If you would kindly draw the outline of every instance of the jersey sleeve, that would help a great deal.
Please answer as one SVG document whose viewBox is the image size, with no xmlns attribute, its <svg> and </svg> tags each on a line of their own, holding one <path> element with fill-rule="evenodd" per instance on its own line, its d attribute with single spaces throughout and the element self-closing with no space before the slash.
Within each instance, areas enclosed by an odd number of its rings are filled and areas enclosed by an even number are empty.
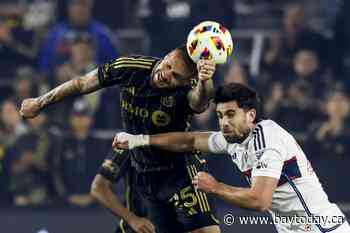
<svg viewBox="0 0 350 233">
<path fill-rule="evenodd" d="M 98 69 L 98 76 L 99 82 L 102 87 L 106 87 L 115 85 L 119 85 L 123 86 L 132 81 L 133 78 L 141 78 L 138 76 L 150 75 L 152 71 L 154 66 L 158 60 L 150 57 L 131 56 L 129 57 L 121 57 L 117 59 L 112 60 L 102 65 Z"/>
<path fill-rule="evenodd" d="M 131 165 L 129 153 L 125 151 L 121 152 L 115 152 L 108 155 L 99 169 L 98 173 L 113 183 L 114 183 L 118 182 L 121 177 L 125 175 L 126 171 L 131 168 Z"/>
<path fill-rule="evenodd" d="M 283 140 L 284 135 L 281 128 L 277 126 L 271 121 L 261 125 L 259 123 L 257 126 L 253 133 L 254 133 L 254 147 L 257 160 L 253 168 L 252 172 L 252 176 L 265 176 L 272 177 L 278 179 L 280 178 L 286 155 L 286 147 Z"/>
<path fill-rule="evenodd" d="M 221 132 L 213 132 L 209 137 L 208 142 L 208 146 L 210 151 L 214 153 L 222 153 L 227 152 L 227 146 L 228 144 L 226 140 Z"/>
</svg>

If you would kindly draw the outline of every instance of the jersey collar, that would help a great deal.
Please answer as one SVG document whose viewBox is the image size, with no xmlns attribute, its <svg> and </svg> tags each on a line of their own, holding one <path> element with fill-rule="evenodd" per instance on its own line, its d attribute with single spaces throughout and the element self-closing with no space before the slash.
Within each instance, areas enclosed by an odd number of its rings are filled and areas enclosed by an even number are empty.
<svg viewBox="0 0 350 233">
<path fill-rule="evenodd" d="M 254 136 L 253 133 L 256 128 L 257 128 L 257 124 L 250 132 L 248 136 L 244 140 L 241 144 L 241 145 L 245 146 L 249 143 L 250 139 Z"/>
</svg>

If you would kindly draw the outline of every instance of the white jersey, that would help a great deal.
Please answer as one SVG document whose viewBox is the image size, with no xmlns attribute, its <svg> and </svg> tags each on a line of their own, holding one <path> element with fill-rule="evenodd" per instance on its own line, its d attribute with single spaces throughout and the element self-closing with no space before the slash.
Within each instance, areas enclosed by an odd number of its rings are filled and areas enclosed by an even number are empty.
<svg viewBox="0 0 350 233">
<path fill-rule="evenodd" d="M 209 138 L 208 144 L 210 150 L 214 153 L 227 153 L 231 155 L 232 160 L 245 175 L 250 183 L 251 177 L 262 176 L 272 177 L 279 180 L 278 185 L 273 195 L 272 202 L 272 206 L 270 212 L 273 216 L 330 216 L 345 216 L 336 205 L 329 202 L 327 195 L 324 191 L 315 173 L 301 148 L 293 137 L 285 130 L 272 120 L 263 120 L 258 123 L 253 131 L 243 143 L 239 144 L 231 144 L 227 142 L 221 132 L 214 132 Z M 332 232 L 344 232 L 339 230 L 343 228 L 346 222 L 342 225 L 328 222 L 323 224 L 302 225 L 293 223 L 289 224 L 275 224 L 278 232 L 329 232 L 334 229 Z M 350 232 L 350 228 L 347 228 L 345 232 Z"/>
</svg>

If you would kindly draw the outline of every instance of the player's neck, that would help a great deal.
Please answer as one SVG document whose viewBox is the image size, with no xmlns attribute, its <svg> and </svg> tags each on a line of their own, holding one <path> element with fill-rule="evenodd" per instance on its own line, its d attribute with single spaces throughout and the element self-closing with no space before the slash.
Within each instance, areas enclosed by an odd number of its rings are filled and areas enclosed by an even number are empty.
<svg viewBox="0 0 350 233">
<path fill-rule="evenodd" d="M 252 132 L 256 127 L 258 125 L 255 123 L 251 123 L 249 127 Z"/>
<path fill-rule="evenodd" d="M 240 144 L 244 145 L 245 144 L 249 141 L 249 139 L 253 132 L 256 126 L 257 125 L 253 123 L 249 126 L 248 126 L 250 130 L 249 129 L 249 133 L 247 133 L 246 137 L 245 137 L 241 140 Z"/>
</svg>

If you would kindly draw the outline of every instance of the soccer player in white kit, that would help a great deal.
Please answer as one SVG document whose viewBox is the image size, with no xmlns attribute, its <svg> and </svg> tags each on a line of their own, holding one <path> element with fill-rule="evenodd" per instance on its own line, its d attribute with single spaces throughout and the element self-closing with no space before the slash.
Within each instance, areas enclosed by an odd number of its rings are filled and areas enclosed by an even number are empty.
<svg viewBox="0 0 350 233">
<path fill-rule="evenodd" d="M 217 154 L 229 153 L 232 160 L 245 175 L 250 183 L 250 188 L 235 187 L 219 182 L 209 174 L 204 172 L 198 172 L 192 183 L 199 189 L 208 193 L 212 193 L 239 207 L 264 211 L 268 210 L 272 215 L 278 233 L 312 232 L 350 233 L 350 227 L 344 215 L 336 204 L 330 202 L 307 158 L 295 139 L 285 130 L 272 120 L 261 120 L 259 99 L 256 92 L 245 86 L 234 82 L 226 85 L 219 87 L 215 95 L 216 109 L 221 131 L 217 132 L 180 132 L 152 135 L 132 135 L 124 133 L 117 134 L 113 142 L 113 147 L 121 149 L 131 149 L 142 146 L 154 146 L 167 150 L 175 152 L 193 151 L 197 150 Z"/>
</svg>

